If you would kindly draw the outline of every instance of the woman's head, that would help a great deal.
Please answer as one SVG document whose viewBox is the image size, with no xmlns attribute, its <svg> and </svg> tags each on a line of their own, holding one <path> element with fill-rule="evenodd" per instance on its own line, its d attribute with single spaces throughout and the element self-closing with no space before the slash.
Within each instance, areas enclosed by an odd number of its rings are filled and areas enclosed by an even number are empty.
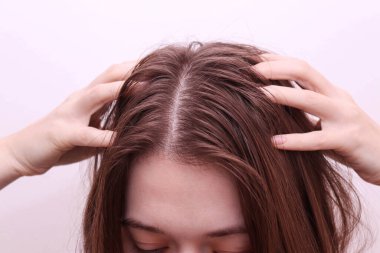
<svg viewBox="0 0 380 253">
<path fill-rule="evenodd" d="M 133 244 L 142 249 L 148 250 L 166 248 L 176 249 L 171 251 L 162 250 L 158 252 L 248 252 L 250 243 L 241 212 L 237 190 L 228 176 L 219 168 L 212 165 L 204 166 L 197 166 L 180 163 L 174 161 L 163 153 L 158 153 L 140 157 L 133 166 L 127 186 L 126 203 L 126 209 L 123 213 L 125 227 L 123 231 L 124 248 L 130 250 L 126 252 L 133 252 Z"/>
<path fill-rule="evenodd" d="M 274 134 L 313 131 L 313 126 L 304 113 L 296 109 L 274 103 L 258 88 L 270 84 L 292 87 L 291 82 L 266 80 L 251 67 L 262 60 L 260 56 L 265 51 L 253 46 L 233 43 L 212 42 L 206 43 L 195 42 L 188 45 L 173 44 L 157 49 L 139 61 L 124 84 L 115 103 L 101 117 L 93 119 L 93 125 L 99 126 L 102 119 L 102 128 L 117 131 L 114 142 L 96 158 L 94 179 L 88 200 L 84 220 L 84 243 L 86 252 L 123 252 L 137 252 L 135 246 L 145 249 L 165 248 L 161 252 L 344 252 L 359 218 L 360 210 L 356 213 L 350 185 L 327 160 L 323 151 L 303 152 L 278 150 L 272 146 L 270 139 Z"/>
</svg>

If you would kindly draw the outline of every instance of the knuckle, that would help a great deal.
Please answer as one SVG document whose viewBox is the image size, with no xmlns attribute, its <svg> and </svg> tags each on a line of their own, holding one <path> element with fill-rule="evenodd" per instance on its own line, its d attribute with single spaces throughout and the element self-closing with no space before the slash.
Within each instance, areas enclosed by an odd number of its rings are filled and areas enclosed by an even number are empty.
<svg viewBox="0 0 380 253">
<path fill-rule="evenodd" d="M 82 89 L 78 89 L 78 90 L 73 91 L 70 95 L 66 97 L 65 102 L 67 102 L 75 100 L 79 97 L 82 91 Z"/>
<path fill-rule="evenodd" d="M 326 136 L 324 135 L 323 135 L 319 137 L 318 140 L 318 144 L 319 148 L 323 148 L 327 146 L 328 141 Z"/>
<path fill-rule="evenodd" d="M 84 95 L 86 98 L 86 99 L 90 101 L 99 100 L 99 99 L 102 95 L 103 92 L 104 94 L 103 85 L 99 84 L 99 85 L 94 86 L 87 89 Z"/>
<path fill-rule="evenodd" d="M 117 70 L 119 68 L 120 64 L 111 64 L 107 69 L 108 72 L 113 72 Z"/>
<path fill-rule="evenodd" d="M 344 89 L 341 88 L 337 86 L 335 88 L 337 89 L 339 93 L 342 97 L 351 101 L 354 101 L 354 99 L 351 93 L 350 93 Z"/>
<path fill-rule="evenodd" d="M 316 92 L 309 90 L 303 90 L 304 98 L 304 100 L 308 103 L 313 104 L 317 104 L 319 102 L 319 98 L 320 98 Z"/>
<path fill-rule="evenodd" d="M 311 66 L 305 61 L 300 59 L 296 59 L 295 62 L 295 72 L 294 70 L 295 77 L 302 80 L 309 72 L 311 68 Z"/>
<path fill-rule="evenodd" d="M 66 116 L 73 107 L 75 107 L 75 105 L 80 98 L 83 91 L 81 90 L 76 90 L 66 97 L 60 104 L 60 105 L 55 108 L 52 112 L 55 112 L 52 114 L 54 114 L 60 117 Z"/>
<path fill-rule="evenodd" d="M 346 135 L 354 138 L 353 139 L 359 135 L 359 134 L 362 133 L 362 129 L 363 130 L 360 124 L 349 124 L 351 125 L 347 127 Z"/>
<path fill-rule="evenodd" d="M 362 114 L 360 109 L 355 104 L 349 103 L 345 103 L 341 105 L 344 117 L 350 121 L 354 122 L 360 119 L 361 115 Z"/>
<path fill-rule="evenodd" d="M 342 146 L 349 147 L 347 148 L 354 149 L 358 146 L 359 142 L 360 139 L 363 133 L 363 129 L 361 129 L 361 126 L 357 124 L 349 124 L 351 125 L 345 127 L 347 128 L 343 131 L 342 132 L 340 136 L 340 140 L 350 139 L 350 141 L 348 142 L 342 142 Z"/>
<path fill-rule="evenodd" d="M 78 101 L 81 101 L 83 97 L 84 96 L 86 95 L 88 88 L 83 88 L 78 90 L 77 90 L 72 93 L 66 98 L 65 103 L 72 106 L 78 103 Z"/>
<path fill-rule="evenodd" d="M 122 65 L 120 64 L 114 64 L 110 65 L 106 71 L 106 74 L 112 77 L 118 77 L 120 74 L 120 70 Z"/>
<path fill-rule="evenodd" d="M 315 139 L 316 145 L 315 143 L 316 149 L 320 150 L 321 149 L 325 149 L 332 145 L 333 140 L 326 134 L 321 134 Z"/>
</svg>

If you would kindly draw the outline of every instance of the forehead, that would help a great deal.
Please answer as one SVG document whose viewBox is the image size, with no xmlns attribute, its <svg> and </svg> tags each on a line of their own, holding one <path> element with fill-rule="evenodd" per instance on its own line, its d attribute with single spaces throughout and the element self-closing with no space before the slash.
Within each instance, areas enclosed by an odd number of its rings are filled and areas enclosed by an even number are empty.
<svg viewBox="0 0 380 253">
<path fill-rule="evenodd" d="M 126 207 L 124 217 L 132 217 L 152 225 L 157 226 L 171 233 L 193 233 L 197 234 L 202 232 L 225 227 L 243 224 L 243 219 L 241 214 L 239 201 L 236 189 L 231 180 L 220 168 L 209 166 L 195 166 L 178 163 L 159 153 L 139 158 L 133 165 L 127 188 L 126 201 Z"/>
</svg>

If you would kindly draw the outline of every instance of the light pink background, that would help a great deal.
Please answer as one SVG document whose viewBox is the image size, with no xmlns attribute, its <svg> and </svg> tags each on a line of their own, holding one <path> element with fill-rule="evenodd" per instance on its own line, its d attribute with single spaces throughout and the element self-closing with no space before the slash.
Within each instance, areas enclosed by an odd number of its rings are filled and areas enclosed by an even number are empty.
<svg viewBox="0 0 380 253">
<path fill-rule="evenodd" d="M 380 123 L 380 4 L 376 1 L 310 1 L 294 0 L 276 1 L 270 0 L 251 1 L 109 1 L 71 0 L 61 1 L 33 0 L 0 1 L 0 114 L 2 118 L 0 126 L 0 136 L 4 136 L 20 129 L 49 112 L 75 90 L 83 87 L 110 64 L 140 57 L 163 43 L 196 40 L 226 40 L 238 42 L 252 43 L 277 52 L 305 59 L 332 81 L 349 91 L 364 110 Z M 0 252 L 74 252 L 79 238 L 81 217 L 87 189 L 85 174 L 87 163 L 56 167 L 42 176 L 20 179 L 0 192 Z M 355 182 L 359 188 L 366 210 L 365 218 L 372 229 L 375 242 L 370 252 L 380 252 L 380 238 L 377 233 L 380 223 L 380 187 L 372 186 L 356 178 Z"/>
</svg>

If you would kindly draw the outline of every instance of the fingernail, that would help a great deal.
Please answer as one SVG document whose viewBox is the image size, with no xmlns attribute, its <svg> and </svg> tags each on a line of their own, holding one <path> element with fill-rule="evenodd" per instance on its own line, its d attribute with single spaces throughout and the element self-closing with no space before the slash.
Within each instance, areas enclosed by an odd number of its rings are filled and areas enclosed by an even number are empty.
<svg viewBox="0 0 380 253">
<path fill-rule="evenodd" d="M 285 143 L 286 141 L 286 137 L 282 135 L 276 135 L 272 137 L 272 141 L 275 145 L 279 145 Z"/>
</svg>

